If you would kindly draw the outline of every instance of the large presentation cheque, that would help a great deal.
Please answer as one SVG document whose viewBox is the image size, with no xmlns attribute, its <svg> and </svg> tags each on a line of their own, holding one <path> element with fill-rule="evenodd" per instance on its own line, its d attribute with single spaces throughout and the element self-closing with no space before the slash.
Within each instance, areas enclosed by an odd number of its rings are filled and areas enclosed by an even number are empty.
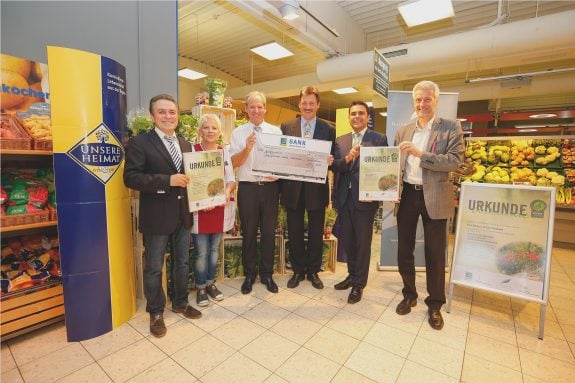
<svg viewBox="0 0 575 383">
<path fill-rule="evenodd" d="M 399 147 L 364 147 L 362 146 L 360 150 L 359 164 L 360 168 L 359 175 L 359 201 L 396 201 L 399 197 L 399 185 L 400 159 Z"/>
<path fill-rule="evenodd" d="M 252 174 L 257 176 L 276 177 L 285 179 L 319 183 L 325 183 L 328 166 L 327 161 L 331 151 L 331 141 L 308 139 L 291 136 L 278 135 L 259 133 L 257 137 L 256 143 L 254 147 L 254 152 L 252 166 Z"/>
<path fill-rule="evenodd" d="M 555 189 L 551 187 L 542 187 L 463 183 L 461 190 L 451 278 L 452 283 L 462 284 L 529 300 L 541 302 L 545 302 L 545 289 L 548 284 L 551 251 L 553 236 L 553 225 L 555 202 Z"/>
<path fill-rule="evenodd" d="M 187 192 L 190 212 L 201 210 L 207 208 L 225 204 L 226 200 L 225 190 L 223 150 L 209 150 L 211 151 L 189 152 L 183 153 L 183 157 L 185 173 L 191 180 L 187 187 Z"/>
</svg>

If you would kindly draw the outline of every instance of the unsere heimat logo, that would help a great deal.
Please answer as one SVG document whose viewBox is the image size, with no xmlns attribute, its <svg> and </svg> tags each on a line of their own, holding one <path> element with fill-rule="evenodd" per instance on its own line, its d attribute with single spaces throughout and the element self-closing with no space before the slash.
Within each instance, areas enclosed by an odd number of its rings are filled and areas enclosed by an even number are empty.
<svg viewBox="0 0 575 383">
<path fill-rule="evenodd" d="M 89 133 L 66 153 L 76 162 L 104 184 L 108 182 L 118 169 L 124 158 L 124 150 L 120 143 L 112 132 L 104 123 L 100 123 L 96 128 Z"/>
</svg>

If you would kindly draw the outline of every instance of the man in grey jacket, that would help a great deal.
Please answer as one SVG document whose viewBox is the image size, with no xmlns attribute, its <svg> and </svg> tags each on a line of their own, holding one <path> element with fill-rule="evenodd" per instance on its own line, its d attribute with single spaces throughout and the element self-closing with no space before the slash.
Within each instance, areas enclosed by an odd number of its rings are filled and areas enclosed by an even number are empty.
<svg viewBox="0 0 575 383">
<path fill-rule="evenodd" d="M 457 170 L 463 158 L 464 148 L 462 131 L 459 122 L 436 117 L 435 112 L 439 97 L 439 87 L 431 81 L 421 81 L 413 87 L 413 101 L 417 120 L 399 129 L 395 138 L 395 145 L 399 146 L 402 153 L 401 163 L 402 189 L 397 217 L 398 229 L 398 264 L 404 287 L 402 291 L 404 298 L 395 309 L 398 315 L 408 314 L 417 303 L 417 293 L 415 283 L 414 246 L 418 219 L 422 216 L 424 231 L 426 274 L 428 296 L 425 300 L 428 310 L 428 322 L 433 329 L 441 330 L 444 324 L 440 310 L 445 301 L 445 260 L 447 219 L 453 216 L 454 210 L 453 186 L 449 179 L 449 172 Z"/>
</svg>

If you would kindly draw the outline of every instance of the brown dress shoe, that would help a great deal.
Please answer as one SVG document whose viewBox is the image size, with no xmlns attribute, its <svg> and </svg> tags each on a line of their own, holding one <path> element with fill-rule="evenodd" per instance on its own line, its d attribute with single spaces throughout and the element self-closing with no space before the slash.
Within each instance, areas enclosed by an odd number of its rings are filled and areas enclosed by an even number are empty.
<svg viewBox="0 0 575 383">
<path fill-rule="evenodd" d="M 431 327 L 436 330 L 440 330 L 444 327 L 444 322 L 441 313 L 439 309 L 429 309 L 428 312 L 428 321 Z"/>
<path fill-rule="evenodd" d="M 415 299 L 404 298 L 397 306 L 396 309 L 396 313 L 399 315 L 405 315 L 411 312 L 411 307 L 415 307 L 417 304 L 417 300 Z"/>
<path fill-rule="evenodd" d="M 202 313 L 196 309 L 189 305 L 185 306 L 179 307 L 172 307 L 172 311 L 175 313 L 179 313 L 183 314 L 186 318 L 191 319 L 197 319 L 201 317 Z"/>
<path fill-rule="evenodd" d="M 159 338 L 160 338 L 166 335 L 167 331 L 167 329 L 163 320 L 163 314 L 159 313 L 161 314 L 150 314 L 150 332 L 154 337 Z"/>
</svg>

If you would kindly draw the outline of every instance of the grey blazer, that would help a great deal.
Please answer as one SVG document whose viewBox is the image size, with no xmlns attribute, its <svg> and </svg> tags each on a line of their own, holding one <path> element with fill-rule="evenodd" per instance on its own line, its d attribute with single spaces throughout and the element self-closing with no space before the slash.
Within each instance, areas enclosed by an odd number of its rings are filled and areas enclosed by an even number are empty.
<svg viewBox="0 0 575 383">
<path fill-rule="evenodd" d="M 449 172 L 456 170 L 463 160 L 464 148 L 462 129 L 459 122 L 436 117 L 432 125 L 431 132 L 421 159 L 424 200 L 430 219 L 446 219 L 454 216 L 454 204 L 453 185 L 449 180 Z M 397 132 L 395 138 L 396 147 L 403 141 L 412 141 L 413 135 L 416 128 L 415 121 L 400 128 Z M 407 155 L 402 154 L 400 162 L 402 180 Z"/>
</svg>

